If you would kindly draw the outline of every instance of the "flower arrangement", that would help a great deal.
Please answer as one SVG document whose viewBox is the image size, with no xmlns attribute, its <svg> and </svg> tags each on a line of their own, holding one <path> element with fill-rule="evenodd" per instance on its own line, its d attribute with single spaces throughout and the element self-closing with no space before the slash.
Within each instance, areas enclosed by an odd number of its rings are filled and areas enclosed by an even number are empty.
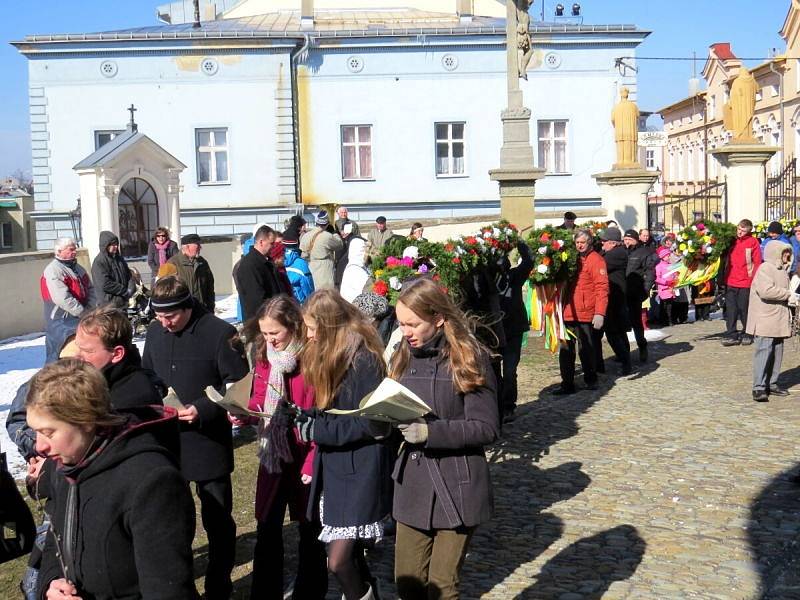
<svg viewBox="0 0 800 600">
<path fill-rule="evenodd" d="M 689 267 L 693 265 L 705 265 L 713 262 L 720 258 L 730 245 L 735 237 L 735 226 L 724 223 L 711 223 L 707 224 L 702 221 L 698 221 L 678 232 L 672 244 L 674 251 L 683 258 L 684 263 Z"/>
<path fill-rule="evenodd" d="M 754 235 L 760 239 L 763 239 L 767 237 L 767 231 L 769 224 L 773 221 L 762 221 L 754 225 Z M 794 219 L 781 219 L 777 222 L 780 222 L 783 228 L 784 233 L 788 235 L 796 226 L 800 225 L 800 220 Z"/>
<path fill-rule="evenodd" d="M 567 281 L 575 275 L 577 268 L 577 262 L 578 254 L 574 244 L 572 231 L 547 226 L 533 231 L 528 235 L 527 244 L 530 246 L 534 261 L 534 265 L 530 277 L 531 282 L 535 284 L 543 284 Z"/>
<path fill-rule="evenodd" d="M 591 232 L 594 238 L 597 238 L 601 231 L 607 228 L 606 223 L 601 221 L 591 221 L 584 223 L 576 225 L 576 230 L 587 230 Z"/>
</svg>

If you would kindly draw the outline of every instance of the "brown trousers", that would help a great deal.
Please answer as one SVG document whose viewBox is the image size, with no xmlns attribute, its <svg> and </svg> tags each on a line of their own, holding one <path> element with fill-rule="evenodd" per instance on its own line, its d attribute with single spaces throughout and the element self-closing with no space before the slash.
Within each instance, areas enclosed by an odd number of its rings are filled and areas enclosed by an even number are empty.
<svg viewBox="0 0 800 600">
<path fill-rule="evenodd" d="M 460 572 L 470 539 L 475 529 L 474 527 L 462 527 L 455 529 L 419 530 L 397 522 L 395 558 L 395 578 L 398 596 L 402 600 L 458 600 L 459 596 L 458 588 Z"/>
</svg>

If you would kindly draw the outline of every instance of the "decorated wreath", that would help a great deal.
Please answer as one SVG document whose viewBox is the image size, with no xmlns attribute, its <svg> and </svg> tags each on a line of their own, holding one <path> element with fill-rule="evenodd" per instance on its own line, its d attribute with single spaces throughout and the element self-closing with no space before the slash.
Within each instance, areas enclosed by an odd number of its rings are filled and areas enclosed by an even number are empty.
<svg viewBox="0 0 800 600">
<path fill-rule="evenodd" d="M 534 265 L 530 277 L 531 282 L 535 284 L 543 284 L 567 281 L 573 278 L 577 270 L 577 263 L 578 253 L 574 243 L 572 231 L 549 226 L 531 231 L 526 241 L 530 248 L 533 256 Z"/>
</svg>

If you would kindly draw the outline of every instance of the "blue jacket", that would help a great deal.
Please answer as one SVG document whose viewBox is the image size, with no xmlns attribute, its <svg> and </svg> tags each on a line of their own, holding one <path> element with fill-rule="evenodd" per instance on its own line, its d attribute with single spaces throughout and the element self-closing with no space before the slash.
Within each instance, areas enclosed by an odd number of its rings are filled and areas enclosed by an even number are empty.
<svg viewBox="0 0 800 600">
<path fill-rule="evenodd" d="M 763 257 L 766 245 L 770 242 L 774 240 L 781 241 L 787 244 L 791 244 L 790 240 L 789 240 L 785 234 L 781 234 L 779 237 L 775 238 L 765 237 L 761 242 L 761 252 Z M 794 249 L 794 244 L 793 247 Z"/>
<path fill-rule="evenodd" d="M 792 235 L 789 241 L 792 247 L 793 253 L 793 261 L 790 270 L 790 275 L 794 273 L 796 268 L 798 264 L 798 259 L 800 256 L 800 242 L 795 235 Z"/>
<path fill-rule="evenodd" d="M 285 251 L 284 264 L 288 278 L 292 286 L 292 290 L 295 297 L 300 303 L 304 303 L 307 298 L 313 293 L 315 289 L 313 279 L 307 261 L 300 257 L 299 251 L 287 248 Z"/>
</svg>

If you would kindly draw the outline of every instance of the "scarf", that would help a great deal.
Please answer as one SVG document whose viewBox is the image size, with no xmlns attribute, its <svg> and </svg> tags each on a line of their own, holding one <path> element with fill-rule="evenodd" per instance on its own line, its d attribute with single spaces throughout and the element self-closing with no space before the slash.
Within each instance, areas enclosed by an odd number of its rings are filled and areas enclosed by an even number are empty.
<svg viewBox="0 0 800 600">
<path fill-rule="evenodd" d="M 258 428 L 259 448 L 259 460 L 268 472 L 277 474 L 281 472 L 281 462 L 289 463 L 294 462 L 288 437 L 292 426 L 292 421 L 286 408 L 288 399 L 286 397 L 286 376 L 297 368 L 297 358 L 302 346 L 298 341 L 293 341 L 282 351 L 275 349 L 271 344 L 267 344 L 267 360 L 270 365 L 270 370 L 264 402 L 262 411 L 272 416 L 260 419 Z"/>
<path fill-rule="evenodd" d="M 167 253 L 171 240 L 167 239 L 163 244 L 158 244 L 160 243 L 154 241 L 154 247 L 158 250 L 159 260 L 159 266 L 164 264 L 168 261 Z"/>
</svg>

